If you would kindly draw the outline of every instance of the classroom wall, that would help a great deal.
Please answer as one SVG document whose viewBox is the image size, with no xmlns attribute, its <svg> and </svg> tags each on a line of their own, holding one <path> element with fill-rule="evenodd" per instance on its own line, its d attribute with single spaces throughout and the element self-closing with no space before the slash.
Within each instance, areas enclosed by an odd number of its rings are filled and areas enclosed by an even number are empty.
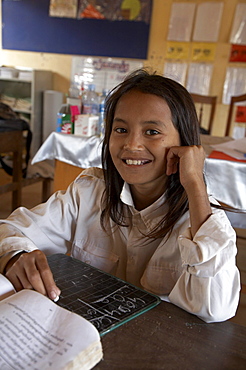
<svg viewBox="0 0 246 370">
<path fill-rule="evenodd" d="M 221 104 L 223 88 L 223 84 L 228 64 L 228 60 L 230 53 L 230 49 L 229 38 L 235 10 L 238 3 L 246 2 L 246 0 L 217 0 L 224 3 L 224 8 L 219 36 L 214 64 L 213 76 L 210 89 L 210 94 L 218 96 L 219 103 L 216 112 L 215 120 L 221 124 L 216 125 L 212 133 L 214 135 L 223 136 L 224 132 L 224 123 L 226 120 L 228 110 L 228 106 Z M 54 74 L 54 89 L 67 94 L 69 88 L 72 56 L 70 55 L 7 50 L 3 50 L 0 42 L 0 65 L 5 65 L 17 67 L 19 66 L 45 70 L 51 70 Z M 167 37 L 169 20 L 171 11 L 172 2 L 190 2 L 198 4 L 202 2 L 209 1 L 213 2 L 215 0 L 153 0 L 153 6 L 149 40 L 149 44 L 148 57 L 144 64 L 151 67 L 161 73 L 164 67 L 167 43 L 166 39 Z M 238 64 L 234 63 L 234 66 L 242 66 L 243 62 Z M 1 24 L 1 5 L 0 7 L 0 26 Z"/>
</svg>

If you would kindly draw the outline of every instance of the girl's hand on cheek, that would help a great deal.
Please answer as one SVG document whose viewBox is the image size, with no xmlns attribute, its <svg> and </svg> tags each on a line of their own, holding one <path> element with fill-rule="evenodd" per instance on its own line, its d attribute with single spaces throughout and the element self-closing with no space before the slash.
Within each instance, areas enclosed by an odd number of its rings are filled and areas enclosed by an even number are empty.
<svg viewBox="0 0 246 370">
<path fill-rule="evenodd" d="M 175 146 L 170 148 L 167 154 L 167 161 L 166 174 L 169 175 L 173 174 L 179 171 L 180 181 L 182 185 L 186 191 L 190 189 L 193 185 L 202 181 L 204 184 L 203 175 L 203 170 L 205 157 L 205 153 L 202 146 Z"/>
</svg>

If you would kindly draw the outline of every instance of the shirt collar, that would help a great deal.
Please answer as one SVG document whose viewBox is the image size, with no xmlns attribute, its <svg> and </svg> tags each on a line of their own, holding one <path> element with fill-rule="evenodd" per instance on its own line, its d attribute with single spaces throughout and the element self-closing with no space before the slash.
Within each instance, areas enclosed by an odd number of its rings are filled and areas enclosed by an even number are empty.
<svg viewBox="0 0 246 370">
<path fill-rule="evenodd" d="M 129 206 L 130 206 L 134 207 L 134 203 L 132 197 L 129 184 L 125 182 L 122 189 L 120 197 L 122 202 Z"/>
<path fill-rule="evenodd" d="M 122 202 L 130 207 L 131 211 L 133 214 L 137 213 L 141 214 L 142 217 L 146 216 L 150 216 L 151 213 L 153 217 L 152 211 L 153 213 L 154 211 L 155 216 L 159 216 L 163 214 L 163 210 L 160 206 L 163 204 L 164 200 L 165 194 L 164 194 L 152 204 L 148 207 L 144 209 L 141 211 L 137 211 L 134 204 L 129 184 L 125 182 L 122 189 L 120 197 Z"/>
</svg>

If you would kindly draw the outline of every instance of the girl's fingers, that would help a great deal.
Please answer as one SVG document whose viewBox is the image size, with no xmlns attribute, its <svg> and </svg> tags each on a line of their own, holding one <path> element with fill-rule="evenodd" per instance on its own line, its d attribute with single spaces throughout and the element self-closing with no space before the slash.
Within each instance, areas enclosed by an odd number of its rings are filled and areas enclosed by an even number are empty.
<svg viewBox="0 0 246 370">
<path fill-rule="evenodd" d="M 41 261 L 40 259 L 37 264 L 41 277 L 46 290 L 48 296 L 53 300 L 57 299 L 59 296 L 61 292 L 59 288 L 57 287 L 53 278 L 53 275 L 50 269 L 46 258 Z"/>
<path fill-rule="evenodd" d="M 171 147 L 167 153 L 166 174 L 169 175 L 176 173 L 178 171 L 178 167 L 180 159 L 178 155 L 177 149 L 178 150 L 180 150 L 181 147 Z"/>
<path fill-rule="evenodd" d="M 44 295 L 50 296 L 49 297 L 54 300 L 60 295 L 60 290 L 56 285 L 54 281 L 53 276 L 48 264 L 46 257 L 43 252 L 37 250 L 32 252 L 22 254 L 19 258 L 7 272 L 6 276 L 12 283 L 17 291 L 23 289 L 33 289 Z"/>
</svg>

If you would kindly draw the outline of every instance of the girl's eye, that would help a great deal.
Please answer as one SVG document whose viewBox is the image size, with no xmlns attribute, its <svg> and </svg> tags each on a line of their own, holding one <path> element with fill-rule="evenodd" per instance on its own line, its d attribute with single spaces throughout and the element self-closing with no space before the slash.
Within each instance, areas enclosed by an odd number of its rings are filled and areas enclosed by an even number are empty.
<svg viewBox="0 0 246 370">
<path fill-rule="evenodd" d="M 146 134 L 149 135 L 156 135 L 160 133 L 156 130 L 154 129 L 148 129 L 147 131 L 146 129 Z"/>
<path fill-rule="evenodd" d="M 114 131 L 118 133 L 125 133 L 128 131 L 126 129 L 122 128 L 115 128 L 115 130 Z"/>
</svg>

